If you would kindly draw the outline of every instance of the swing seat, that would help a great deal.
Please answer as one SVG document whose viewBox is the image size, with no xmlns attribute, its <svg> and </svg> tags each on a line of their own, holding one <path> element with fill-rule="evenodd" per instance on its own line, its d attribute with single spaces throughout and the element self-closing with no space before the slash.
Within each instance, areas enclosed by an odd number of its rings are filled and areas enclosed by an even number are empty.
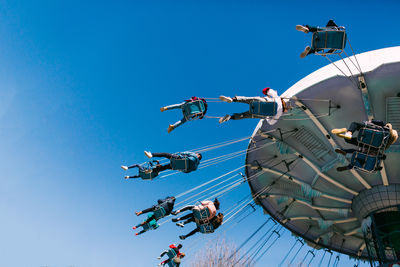
<svg viewBox="0 0 400 267">
<path fill-rule="evenodd" d="M 195 163 L 188 158 L 188 157 L 183 156 L 180 158 L 171 158 L 170 162 L 172 170 L 176 170 L 184 172 L 188 172 L 187 171 L 196 169 Z"/>
<path fill-rule="evenodd" d="M 379 155 L 369 155 L 364 153 L 358 152 L 354 152 L 351 157 L 350 164 L 354 166 L 354 168 L 367 172 L 372 173 L 376 172 L 379 167 L 380 167 L 381 161 Z"/>
<path fill-rule="evenodd" d="M 360 129 L 357 137 L 357 141 L 362 144 L 370 146 L 376 148 L 384 148 L 387 144 L 389 137 L 390 133 L 383 128 L 379 127 L 371 128 L 369 127 L 365 127 Z"/>
<path fill-rule="evenodd" d="M 176 265 L 172 260 L 167 263 L 169 267 L 176 267 Z"/>
<path fill-rule="evenodd" d="M 270 116 L 272 117 L 276 115 L 277 113 L 277 106 L 276 102 L 266 102 L 256 101 L 252 101 L 249 106 L 250 106 L 249 112 L 254 115 L 265 116 Z"/>
<path fill-rule="evenodd" d="M 186 120 L 195 120 L 202 116 L 205 113 L 206 109 L 204 102 L 201 100 L 198 100 L 194 101 L 185 103 L 182 107 L 182 111 L 184 116 Z"/>
<path fill-rule="evenodd" d="M 150 170 L 152 171 L 147 173 L 144 171 L 139 170 L 139 176 L 144 180 L 151 180 L 155 178 L 155 177 L 159 175 L 159 172 L 153 170 L 159 162 L 157 160 L 153 160 L 153 161 L 148 162 L 143 165 L 143 168 L 146 170 Z"/>
<path fill-rule="evenodd" d="M 169 259 L 175 258 L 174 257 L 178 255 L 176 254 L 175 250 L 171 249 L 167 252 L 167 256 L 169 257 Z"/>
<path fill-rule="evenodd" d="M 166 214 L 165 209 L 163 207 L 159 207 L 153 211 L 154 215 L 156 219 L 157 220 L 163 218 Z"/>
<path fill-rule="evenodd" d="M 201 222 L 207 221 L 211 214 L 208 207 L 204 207 L 203 209 L 194 209 L 192 210 L 193 214 L 194 217 L 196 222 L 200 223 Z"/>
<path fill-rule="evenodd" d="M 152 229 L 156 229 L 160 226 L 156 223 L 158 222 L 154 219 L 151 220 L 151 221 L 143 225 L 142 226 L 143 230 L 147 231 Z M 147 217 L 148 218 L 152 217 L 155 214 L 153 213 L 149 213 Z"/>
<path fill-rule="evenodd" d="M 316 51 L 314 53 L 321 55 L 338 54 L 342 53 L 345 47 L 347 38 L 345 30 L 327 29 L 328 30 L 318 31 L 313 33 L 312 38 L 312 42 L 311 49 Z"/>
<path fill-rule="evenodd" d="M 211 223 L 207 223 L 205 224 L 197 224 L 198 227 L 201 233 L 206 234 L 215 232 L 214 231 L 214 229 Z"/>
</svg>

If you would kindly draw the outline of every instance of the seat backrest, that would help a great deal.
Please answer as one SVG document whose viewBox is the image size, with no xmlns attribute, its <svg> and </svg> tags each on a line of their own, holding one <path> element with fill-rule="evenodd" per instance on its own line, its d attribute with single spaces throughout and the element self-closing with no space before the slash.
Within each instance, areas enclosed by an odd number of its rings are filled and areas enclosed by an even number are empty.
<svg viewBox="0 0 400 267">
<path fill-rule="evenodd" d="M 197 101 L 193 101 L 185 103 L 182 107 L 182 111 L 184 116 L 187 120 L 193 120 L 200 116 L 204 114 L 205 110 L 205 106 L 203 101 L 201 100 L 195 100 Z"/>
<path fill-rule="evenodd" d="M 312 49 L 326 49 L 343 50 L 345 47 L 347 38 L 344 30 L 331 30 L 327 30 L 314 32 L 312 36 Z"/>
<path fill-rule="evenodd" d="M 368 155 L 364 153 L 358 152 L 354 152 L 352 155 L 350 162 L 355 168 L 368 172 L 375 172 L 380 165 L 381 161 L 378 156 L 374 156 Z"/>
<path fill-rule="evenodd" d="M 200 232 L 206 234 L 215 232 L 214 231 L 214 229 L 211 223 L 207 223 L 205 224 L 197 224 L 198 227 Z"/>
<path fill-rule="evenodd" d="M 194 218 L 198 220 L 202 221 L 209 218 L 210 216 L 210 212 L 208 207 L 204 207 L 200 209 L 196 208 L 195 208 L 192 210 Z"/>
<path fill-rule="evenodd" d="M 166 213 L 164 208 L 159 206 L 158 205 L 157 210 L 156 208 L 153 212 L 156 219 L 157 220 L 164 217 Z"/>
<path fill-rule="evenodd" d="M 384 148 L 388 142 L 389 132 L 381 129 L 375 129 L 367 127 L 364 127 L 359 130 L 357 138 L 357 141 L 363 145 L 366 145 L 377 148 Z"/>
<path fill-rule="evenodd" d="M 139 174 L 142 179 L 145 180 L 151 180 L 157 176 L 158 176 L 159 172 L 153 171 L 152 171 L 148 173 L 139 170 Z"/>
<path fill-rule="evenodd" d="M 173 258 L 177 255 L 174 249 L 170 249 L 169 251 L 168 249 L 167 256 L 171 259 Z"/>
<path fill-rule="evenodd" d="M 276 102 L 266 102 L 256 101 L 252 101 L 249 106 L 250 106 L 249 112 L 254 115 L 267 116 L 275 116 L 277 113 L 277 106 L 278 106 Z"/>
<path fill-rule="evenodd" d="M 185 158 L 178 158 L 180 159 L 173 158 L 172 157 L 170 161 L 171 165 L 171 168 L 174 170 L 184 171 L 188 170 L 190 162 L 189 162 L 190 160 L 189 159 L 184 157 Z"/>
</svg>

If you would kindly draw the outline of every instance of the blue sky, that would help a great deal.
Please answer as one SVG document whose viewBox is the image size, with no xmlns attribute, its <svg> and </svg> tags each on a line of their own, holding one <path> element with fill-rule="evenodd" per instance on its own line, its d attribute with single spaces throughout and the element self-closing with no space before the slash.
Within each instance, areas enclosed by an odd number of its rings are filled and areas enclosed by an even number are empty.
<svg viewBox="0 0 400 267">
<path fill-rule="evenodd" d="M 171 243 L 178 242 L 178 234 L 190 231 L 190 227 L 179 229 L 171 223 L 136 238 L 131 227 L 142 219 L 134 216 L 134 211 L 149 207 L 159 198 L 180 193 L 243 164 L 243 157 L 189 174 L 181 174 L 150 182 L 138 180 L 125 181 L 119 165 L 145 161 L 143 150 L 175 152 L 203 146 L 251 134 L 258 120 L 228 122 L 221 125 L 211 119 L 189 123 L 170 134 L 166 132 L 168 124 L 180 119 L 179 111 L 158 112 L 160 107 L 179 102 L 191 96 L 214 97 L 221 95 L 258 95 L 266 85 L 276 89 L 281 93 L 304 76 L 328 63 L 325 59 L 313 55 L 302 60 L 298 56 L 311 37 L 294 30 L 296 24 L 324 25 L 330 18 L 347 27 L 352 46 L 359 52 L 398 45 L 400 41 L 398 15 L 399 5 L 398 1 L 337 1 L 333 4 L 283 1 L 0 1 L 0 211 L 2 215 L 0 222 L 0 266 L 153 266 L 157 263 L 156 256 Z M 229 231 L 222 227 L 220 234 L 239 245 L 266 217 L 259 211 Z M 259 266 L 274 266 L 279 262 L 293 239 L 288 232 L 276 245 Z M 210 103 L 208 115 L 222 115 L 246 107 L 221 103 Z M 250 192 L 244 185 L 223 199 L 222 210 L 227 209 Z M 231 147 L 210 153 L 205 158 L 245 149 L 248 143 L 244 142 Z M 189 238 L 183 245 L 193 255 L 196 249 Z M 198 246 L 213 237 L 201 236 Z M 347 264 L 343 256 L 342 267 Z"/>
</svg>

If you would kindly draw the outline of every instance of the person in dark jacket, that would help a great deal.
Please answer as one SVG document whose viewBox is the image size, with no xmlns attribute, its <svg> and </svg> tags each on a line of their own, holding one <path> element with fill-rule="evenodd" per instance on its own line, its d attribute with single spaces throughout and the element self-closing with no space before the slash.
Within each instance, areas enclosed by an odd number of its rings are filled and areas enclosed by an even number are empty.
<svg viewBox="0 0 400 267">
<path fill-rule="evenodd" d="M 218 215 L 214 217 L 210 220 L 210 222 L 213 228 L 213 230 L 217 229 L 218 227 L 222 225 L 223 220 L 224 216 L 222 213 L 218 213 Z M 183 240 L 190 236 L 194 235 L 195 233 L 200 232 L 200 229 L 198 224 L 196 228 L 197 229 L 195 229 L 187 234 L 179 236 L 180 239 Z"/>
<path fill-rule="evenodd" d="M 157 220 L 163 217 L 170 215 L 173 210 L 175 201 L 176 200 L 175 197 L 171 196 L 173 197 L 166 197 L 165 199 L 161 199 L 157 200 L 157 202 L 158 204 L 152 206 L 152 207 L 134 213 L 138 216 L 145 213 L 152 212 L 160 208 L 163 208 L 165 212 L 165 213 L 162 217 L 158 218 L 153 214 L 153 216 L 149 218 L 145 222 L 155 219 Z"/>
<path fill-rule="evenodd" d="M 198 167 L 203 156 L 199 153 L 191 152 L 180 152 L 172 154 L 170 153 L 152 153 L 148 151 L 144 151 L 145 155 L 149 158 L 158 157 L 162 157 L 166 158 L 170 160 L 170 163 L 164 165 L 160 165 L 153 169 L 153 171 L 160 172 L 169 169 L 174 169 L 173 163 L 177 160 L 185 159 L 189 162 L 188 163 L 184 169 L 174 168 L 176 169 L 186 173 L 188 173 L 196 170 Z"/>
</svg>

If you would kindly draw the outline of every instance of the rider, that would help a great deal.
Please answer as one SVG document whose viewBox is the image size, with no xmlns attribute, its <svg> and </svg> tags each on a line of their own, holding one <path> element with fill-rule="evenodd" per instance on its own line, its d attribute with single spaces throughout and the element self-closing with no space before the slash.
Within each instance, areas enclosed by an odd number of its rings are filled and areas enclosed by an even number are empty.
<svg viewBox="0 0 400 267">
<path fill-rule="evenodd" d="M 272 115 L 265 120 L 271 125 L 275 124 L 280 117 L 284 112 L 288 111 L 288 107 L 286 102 L 283 98 L 279 97 L 276 91 L 268 87 L 265 87 L 262 92 L 266 96 L 262 97 L 246 97 L 242 96 L 228 97 L 223 95 L 219 97 L 221 101 L 228 102 L 228 103 L 235 102 L 250 104 L 254 101 L 263 102 L 272 102 L 276 103 L 277 107 L 277 113 Z M 219 120 L 219 124 L 225 122 L 231 119 L 236 120 L 250 118 L 263 118 L 267 117 L 253 114 L 249 111 L 240 113 L 236 113 L 232 115 L 226 115 Z"/>
<path fill-rule="evenodd" d="M 158 170 L 163 167 L 162 166 L 158 161 L 153 161 L 154 165 L 153 166 L 155 167 L 151 168 L 147 168 L 143 167 L 143 164 L 134 164 L 130 166 L 127 166 L 123 165 L 120 167 L 124 170 L 127 170 L 133 168 L 138 168 L 139 170 L 139 171 L 138 175 L 130 176 L 125 176 L 125 179 L 138 178 L 140 177 L 144 179 L 146 178 L 142 175 L 150 174 L 151 173 L 153 178 L 157 176 L 158 175 L 157 168 Z"/>
<path fill-rule="evenodd" d="M 344 31 L 346 27 L 340 26 L 338 26 L 333 20 L 329 20 L 326 26 L 327 27 L 323 27 L 304 25 L 298 25 L 296 26 L 296 30 L 306 33 L 313 32 L 311 33 L 318 32 L 335 31 L 339 32 L 340 31 Z M 303 58 L 310 54 L 311 54 L 323 49 L 313 48 L 309 46 L 307 46 L 304 50 L 300 55 L 301 58 Z M 328 51 L 328 53 L 330 52 L 334 52 L 332 51 Z"/>
<path fill-rule="evenodd" d="M 222 224 L 224 216 L 222 213 L 218 213 L 218 215 L 213 217 L 210 221 L 211 225 L 212 225 L 214 230 L 218 228 Z M 192 235 L 200 231 L 200 228 L 198 224 L 196 228 L 197 229 L 195 229 L 189 233 L 188 234 L 179 236 L 180 239 L 183 240 Z"/>
<path fill-rule="evenodd" d="M 195 206 L 193 205 L 187 206 L 181 209 L 171 213 L 171 214 L 176 215 L 181 212 L 189 210 L 193 211 L 195 209 L 202 210 L 206 208 L 209 210 L 209 215 L 207 219 L 208 220 L 212 219 L 216 215 L 216 211 L 219 210 L 220 204 L 219 200 L 216 197 L 214 201 L 205 200 L 200 202 L 200 205 Z M 186 220 L 185 222 L 175 224 L 181 227 L 184 227 L 184 225 L 190 222 L 194 222 L 195 220 L 193 212 L 190 213 L 182 217 L 172 219 L 172 222 L 177 222 L 182 220 Z"/>
<path fill-rule="evenodd" d="M 145 213 L 152 212 L 160 208 L 163 208 L 165 213 L 163 217 L 170 215 L 173 210 L 176 198 L 172 196 L 173 197 L 169 197 L 169 196 L 164 199 L 159 199 L 157 200 L 157 204 L 147 209 L 140 211 L 134 213 L 138 216 Z M 147 223 L 153 219 L 157 220 L 161 218 L 156 218 L 156 216 L 154 214 L 141 224 Z"/>
<path fill-rule="evenodd" d="M 169 247 L 175 252 L 176 256 L 171 259 L 172 258 L 167 259 L 164 261 L 158 264 L 159 266 L 164 265 L 171 261 L 172 260 L 178 267 L 180 264 L 180 259 L 184 257 L 186 253 L 180 252 L 180 250 L 182 247 L 181 243 L 180 245 L 179 243 L 177 247 L 175 244 L 171 244 Z M 168 253 L 169 250 L 164 250 L 157 259 L 161 259 L 164 255 Z"/>
<path fill-rule="evenodd" d="M 185 104 L 200 100 L 203 101 L 205 109 L 203 113 L 197 118 L 199 119 L 203 119 L 204 116 L 207 111 L 207 104 L 205 99 L 203 98 L 199 98 L 194 96 L 189 99 L 179 104 L 175 104 L 167 106 L 160 108 L 161 113 L 162 112 L 166 110 L 177 109 L 181 109 Z M 169 133 L 173 130 L 187 121 L 187 119 L 185 115 L 184 116 L 181 120 L 180 120 L 173 124 L 170 124 L 168 128 L 168 133 Z M 196 117 L 196 115 L 192 116 L 195 117 Z"/>
<path fill-rule="evenodd" d="M 379 120 L 372 120 L 370 121 L 365 121 L 362 123 L 356 122 L 352 122 L 349 128 L 349 129 L 344 128 L 340 128 L 332 129 L 331 133 L 335 134 L 340 137 L 344 138 L 344 141 L 348 143 L 353 145 L 358 146 L 358 144 L 357 137 L 353 137 L 353 133 L 360 130 L 360 129 L 365 127 L 369 123 L 383 128 L 384 127 L 388 129 L 389 131 L 389 139 L 384 149 L 388 149 L 393 143 L 395 143 L 398 138 L 398 134 L 396 130 L 393 129 L 391 124 L 389 123 L 385 124 L 383 121 Z"/>
<path fill-rule="evenodd" d="M 183 172 L 188 173 L 196 170 L 203 156 L 199 153 L 193 152 L 181 152 L 172 154 L 170 153 L 152 153 L 148 151 L 144 151 L 145 155 L 149 158 L 156 157 L 164 157 L 171 160 L 184 158 L 189 160 L 192 164 L 187 164 L 188 169 L 183 170 Z M 152 170 L 155 171 L 160 172 L 168 169 L 172 169 L 171 161 L 169 164 L 163 165 L 158 166 Z"/>
</svg>

